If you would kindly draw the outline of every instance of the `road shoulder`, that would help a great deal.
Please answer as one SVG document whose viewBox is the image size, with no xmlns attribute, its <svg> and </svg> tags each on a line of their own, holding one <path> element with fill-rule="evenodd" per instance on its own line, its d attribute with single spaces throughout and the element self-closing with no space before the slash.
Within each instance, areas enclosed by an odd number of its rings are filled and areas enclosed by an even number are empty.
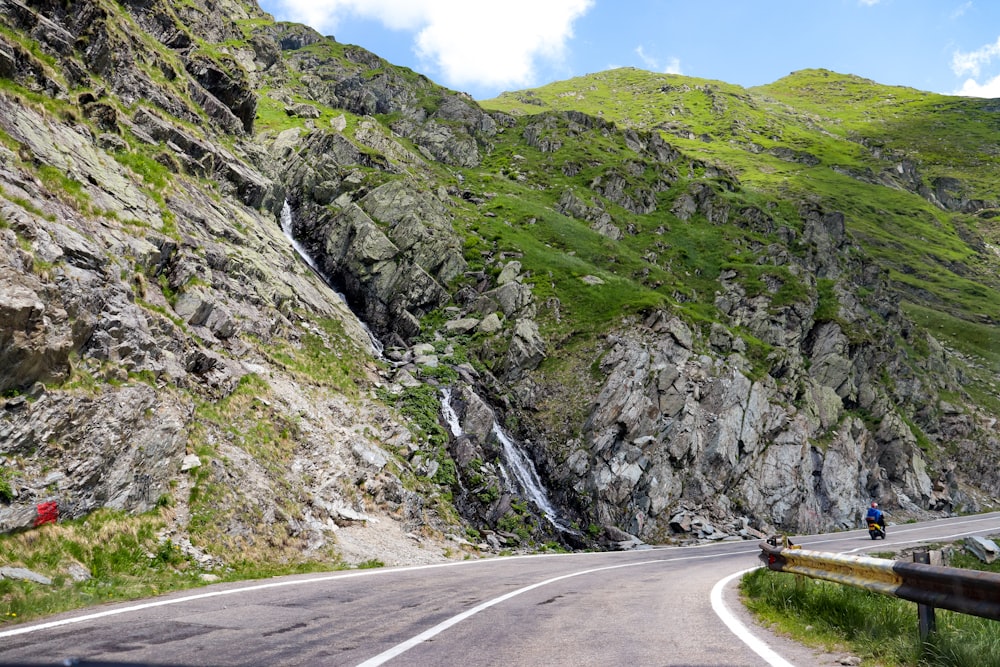
<svg viewBox="0 0 1000 667">
<path fill-rule="evenodd" d="M 845 665 L 859 665 L 860 660 L 847 651 L 831 652 L 806 646 L 759 623 L 744 605 L 740 597 L 739 588 L 740 578 L 736 578 L 727 585 L 723 591 L 723 602 L 735 619 L 746 627 L 748 631 L 766 644 L 788 662 L 797 667 L 841 667 Z"/>
</svg>

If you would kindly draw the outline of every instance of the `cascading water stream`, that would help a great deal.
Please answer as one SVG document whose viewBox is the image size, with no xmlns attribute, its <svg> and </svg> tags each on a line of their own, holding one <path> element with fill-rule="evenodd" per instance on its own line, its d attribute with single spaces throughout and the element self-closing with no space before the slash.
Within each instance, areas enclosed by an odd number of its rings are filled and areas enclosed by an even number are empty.
<svg viewBox="0 0 1000 667">
<path fill-rule="evenodd" d="M 293 228 L 293 214 L 289 202 L 285 199 L 280 215 L 280 223 L 281 229 L 295 251 L 306 263 L 343 302 L 347 304 L 346 298 L 332 283 L 320 268 L 304 246 L 294 237 Z M 373 333 L 365 323 L 358 319 L 370 339 L 372 350 L 377 357 L 383 357 L 384 348 L 381 342 Z"/>
<path fill-rule="evenodd" d="M 450 404 L 451 398 L 451 391 L 449 387 L 442 389 L 442 413 L 449 428 L 453 436 L 457 438 L 463 435 L 459 418 Z M 499 471 L 504 482 L 507 492 L 517 492 L 516 485 L 510 476 L 503 462 L 500 462 Z"/>
<path fill-rule="evenodd" d="M 577 532 L 562 520 L 549 499 L 532 461 L 503 431 L 494 419 L 493 424 L 493 434 L 501 444 L 503 457 L 499 467 L 508 491 L 522 493 L 540 509 L 548 521 L 557 529 L 566 533 L 573 533 Z M 340 293 L 322 271 L 304 246 L 295 239 L 293 229 L 293 212 L 287 199 L 283 205 L 280 216 L 281 229 L 296 252 L 317 275 L 346 303 L 344 295 Z M 454 437 L 463 435 L 459 420 L 450 403 L 451 395 L 450 388 L 443 389 L 442 412 Z M 364 328 L 371 340 L 374 352 L 381 357 L 383 353 L 382 344 L 362 321 Z"/>
<path fill-rule="evenodd" d="M 280 215 L 280 220 L 282 232 L 291 243 L 293 248 L 296 252 L 307 264 L 318 275 L 333 289 L 326 277 L 319 269 L 317 265 L 303 245 L 294 238 L 293 229 L 293 219 L 291 206 L 287 200 L 285 200 Z M 343 299 L 343 295 L 337 292 L 339 296 Z"/>
<path fill-rule="evenodd" d="M 542 511 L 546 518 L 554 527 L 563 532 L 570 533 L 576 532 L 564 521 L 559 516 L 557 511 L 551 502 L 532 461 L 524 452 L 500 427 L 494 418 L 493 423 L 493 434 L 501 444 L 503 455 L 500 467 L 500 471 L 510 491 L 519 491 L 525 495 Z M 443 388 L 442 393 L 442 413 L 453 435 L 457 437 L 463 434 L 457 415 L 451 405 L 451 388 Z"/>
</svg>

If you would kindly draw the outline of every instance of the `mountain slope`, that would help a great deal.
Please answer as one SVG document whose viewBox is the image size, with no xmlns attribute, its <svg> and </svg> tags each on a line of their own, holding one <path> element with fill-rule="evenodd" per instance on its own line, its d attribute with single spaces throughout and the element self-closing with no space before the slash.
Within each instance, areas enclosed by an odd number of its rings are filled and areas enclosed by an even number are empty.
<svg viewBox="0 0 1000 667">
<path fill-rule="evenodd" d="M 140 524 L 151 510 L 158 532 L 144 548 L 156 552 L 159 544 L 184 544 L 186 557 L 199 567 L 307 560 L 365 562 L 381 555 L 387 563 L 441 558 L 441 529 L 461 535 L 450 504 L 427 497 L 436 486 L 406 465 L 400 469 L 384 447 L 421 449 L 413 431 L 370 393 L 379 376 L 368 333 L 339 297 L 297 256 L 278 223 L 285 188 L 269 174 L 269 143 L 257 143 L 251 135 L 260 110 L 254 43 L 265 58 L 281 52 L 276 42 L 248 39 L 245 30 L 274 24 L 252 4 L 95 3 L 2 3 L 0 129 L 3 330 L 0 334 L 3 391 L 0 525 L 7 531 L 32 527 L 38 502 L 58 501 L 61 520 L 81 519 L 101 507 L 135 514 Z M 377 517 L 401 522 L 394 555 L 382 554 Z M 427 550 L 403 533 L 417 527 L 428 532 Z"/>
<path fill-rule="evenodd" d="M 991 104 L 931 95 L 822 71 L 804 71 L 758 89 L 629 69 L 605 72 L 479 103 L 366 51 L 292 24 L 276 23 L 251 2 L 0 2 L 0 201 L 3 391 L 0 524 L 9 531 L 31 527 L 38 502 L 55 500 L 66 519 L 83 519 L 99 508 L 156 513 L 161 539 L 184 539 L 198 563 L 380 559 L 381 525 L 398 525 L 394 562 L 558 542 L 571 546 L 737 536 L 853 525 L 872 496 L 902 516 L 989 508 L 999 496 L 997 414 L 997 267 Z M 547 500 L 516 481 L 506 435 L 521 443 L 538 469 Z M 297 258 L 287 232 L 316 269 Z"/>
<path fill-rule="evenodd" d="M 995 130 L 997 109 L 992 101 L 945 97 L 818 70 L 795 73 L 777 82 L 748 91 L 721 83 L 619 69 L 522 93 L 508 93 L 484 105 L 515 113 L 531 113 L 543 107 L 582 109 L 629 127 L 660 129 L 672 135 L 676 146 L 732 170 L 745 188 L 782 200 L 818 201 L 845 214 L 848 228 L 873 263 L 889 270 L 892 286 L 904 293 L 909 313 L 927 326 L 943 329 L 944 340 L 969 353 L 983 357 L 995 373 L 997 358 L 991 339 L 998 305 L 996 203 L 991 186 L 997 179 Z"/>
</svg>

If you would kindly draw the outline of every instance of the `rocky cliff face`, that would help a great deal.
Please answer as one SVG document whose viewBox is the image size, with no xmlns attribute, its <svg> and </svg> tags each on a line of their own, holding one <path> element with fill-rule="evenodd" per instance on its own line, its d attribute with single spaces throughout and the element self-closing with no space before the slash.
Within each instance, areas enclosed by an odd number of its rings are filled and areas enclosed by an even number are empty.
<svg viewBox="0 0 1000 667">
<path fill-rule="evenodd" d="M 442 527 L 413 479 L 404 484 L 383 447 L 421 447 L 413 433 L 369 393 L 378 379 L 369 334 L 339 296 L 295 254 L 277 222 L 286 187 L 269 167 L 271 143 L 252 142 L 257 68 L 252 50 L 207 57 L 197 46 L 243 36 L 234 21 L 263 17 L 255 7 L 230 3 L 191 13 L 163 2 L 130 6 L 128 14 L 99 2 L 63 4 L 3 2 L 0 13 L 11 32 L 0 39 L 6 85 L 0 96 L 0 289 L 3 408 L 0 427 L 4 496 L 0 505 L 0 527 L 6 531 L 32 525 L 37 502 L 58 500 L 62 519 L 76 518 L 102 506 L 140 513 L 165 503 L 177 512 L 176 531 L 192 534 L 221 560 L 243 553 L 331 555 L 338 540 L 340 555 L 361 561 L 379 555 L 360 527 L 388 513 L 408 529 Z M 417 541 L 400 538 L 421 559 Z"/>
<path fill-rule="evenodd" d="M 0 417 L 1 529 L 30 526 L 37 502 L 58 499 L 64 516 L 77 517 L 104 506 L 140 513 L 165 503 L 175 506 L 175 527 L 224 561 L 227 553 L 340 554 L 360 561 L 378 555 L 376 517 L 415 532 L 405 559 L 441 556 L 425 539 L 480 537 L 482 548 L 499 549 L 548 535 L 577 546 L 601 535 L 608 543 L 741 536 L 853 526 L 871 497 L 903 515 L 990 507 L 1000 493 L 994 420 L 963 392 L 963 364 L 904 316 L 886 278 L 845 230 L 844 216 L 826 204 L 796 200 L 791 221 L 737 195 L 742 185 L 727 169 L 684 155 L 655 132 L 637 132 L 575 112 L 524 118 L 493 112 L 356 47 L 344 46 L 301 26 L 274 23 L 252 3 L 0 2 L 0 200 L 0 387 L 6 395 Z M 690 316 L 690 290 L 675 286 L 670 299 L 591 327 L 580 307 L 558 292 L 551 265 L 575 261 L 573 253 L 538 261 L 538 246 L 559 253 L 557 234 L 515 249 L 480 230 L 499 216 L 530 238 L 550 214 L 594 232 L 613 266 L 617 245 L 655 238 L 630 280 L 669 292 L 650 277 L 671 250 L 670 226 L 703 224 L 734 230 L 766 272 L 759 285 L 747 282 L 745 266 L 723 270 L 713 284 L 713 321 Z M 529 451 L 562 523 L 549 521 L 523 487 L 511 480 L 495 426 L 502 426 Z M 484 185 L 484 164 L 507 149 L 540 154 L 546 169 L 531 171 L 513 151 L 498 177 L 551 198 L 536 208 Z M 448 387 L 460 433 L 450 432 L 440 415 L 441 388 Z M 613 164 L 582 155 L 575 147 L 591 144 L 626 158 Z M 612 278 L 610 268 L 601 276 L 578 272 L 572 282 L 597 291 Z M 296 255 L 278 220 L 287 201 L 291 234 L 316 269 Z"/>
</svg>

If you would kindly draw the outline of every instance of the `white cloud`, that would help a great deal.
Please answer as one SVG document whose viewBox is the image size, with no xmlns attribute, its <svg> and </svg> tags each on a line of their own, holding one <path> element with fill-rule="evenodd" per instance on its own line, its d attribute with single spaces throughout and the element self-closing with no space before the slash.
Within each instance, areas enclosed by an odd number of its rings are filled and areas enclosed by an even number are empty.
<svg viewBox="0 0 1000 667">
<path fill-rule="evenodd" d="M 1000 37 L 995 43 L 986 45 L 975 51 L 967 53 L 957 51 L 953 54 L 952 65 L 952 69 L 957 76 L 961 76 L 966 74 L 970 74 L 974 77 L 979 77 L 982 65 L 989 64 L 994 56 L 1000 55 Z"/>
<path fill-rule="evenodd" d="M 287 13 L 288 20 L 305 23 L 320 31 L 327 32 L 335 31 L 340 22 L 348 16 L 377 19 L 387 27 L 396 30 L 413 30 L 419 27 L 425 6 L 431 3 L 402 0 L 280 0 L 280 4 Z"/>
<path fill-rule="evenodd" d="M 1000 97 L 1000 76 L 989 77 L 983 84 L 978 81 L 983 74 L 984 67 L 990 65 L 995 57 L 1000 57 L 1000 38 L 995 42 L 984 46 L 975 51 L 967 52 L 956 51 L 953 55 L 952 62 L 952 69 L 956 76 L 970 76 L 964 82 L 959 90 L 955 91 L 955 95 L 972 97 L 995 98 Z"/>
<path fill-rule="evenodd" d="M 659 69 L 659 63 L 657 59 L 645 53 L 643 46 L 636 47 L 635 52 L 648 69 L 655 70 Z"/>
<path fill-rule="evenodd" d="M 880 0 L 859 0 L 859 4 L 865 6 L 873 6 L 879 4 Z"/>
<path fill-rule="evenodd" d="M 648 69 L 654 71 L 661 71 L 668 74 L 682 74 L 680 62 L 679 58 L 673 57 L 669 59 L 666 67 L 662 67 L 658 59 L 647 54 L 641 45 L 635 48 L 635 52 L 646 67 Z"/>
<path fill-rule="evenodd" d="M 967 11 L 973 7 L 973 3 L 972 0 L 969 0 L 963 4 L 955 9 L 950 15 L 950 19 L 955 20 L 964 16 Z"/>
<path fill-rule="evenodd" d="M 321 31 L 334 33 L 338 23 L 348 16 L 378 21 L 390 29 L 414 32 L 414 50 L 428 67 L 439 72 L 447 84 L 459 86 L 473 84 L 489 86 L 526 85 L 534 82 L 536 62 L 541 59 L 558 62 L 562 59 L 568 40 L 573 37 L 572 24 L 592 7 L 594 0 L 509 0 L 501 6 L 490 3 L 476 3 L 465 0 L 281 0 L 290 19 L 306 23 Z"/>
<path fill-rule="evenodd" d="M 1000 76 L 996 76 L 982 84 L 980 84 L 973 79 L 969 79 L 965 81 L 961 89 L 955 91 L 954 95 L 969 97 L 992 98 L 1000 98 Z"/>
</svg>

